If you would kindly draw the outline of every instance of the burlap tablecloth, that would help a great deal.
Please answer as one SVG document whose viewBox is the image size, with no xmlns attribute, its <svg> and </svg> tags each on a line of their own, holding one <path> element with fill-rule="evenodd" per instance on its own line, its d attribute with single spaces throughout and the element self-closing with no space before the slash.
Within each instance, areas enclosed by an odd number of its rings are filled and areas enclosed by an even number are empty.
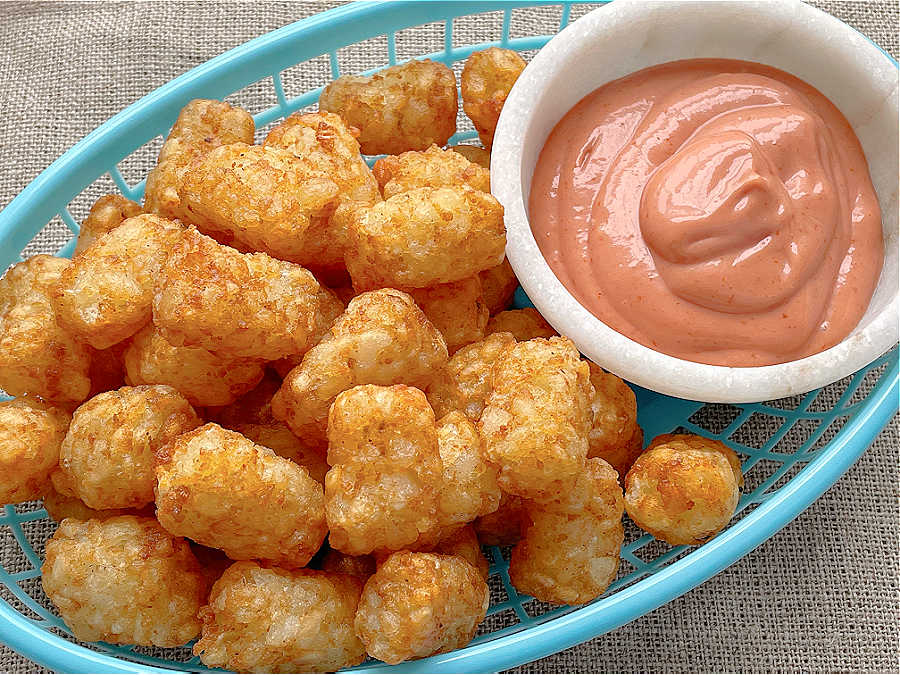
<svg viewBox="0 0 900 675">
<path fill-rule="evenodd" d="M 522 667 L 520 672 L 660 672 L 731 671 L 896 672 L 898 668 L 898 426 L 896 417 L 859 462 L 825 495 L 788 527 L 729 569 L 688 594 L 618 630 L 577 647 Z M 307 2 L 197 3 L 40 3 L 0 2 L 0 149 L 0 205 L 5 205 L 58 155 L 113 114 L 171 78 L 248 39 L 336 4 Z M 898 50 L 898 2 L 855 2 L 821 1 L 815 3 L 870 36 L 896 58 Z M 5 648 L 0 648 L 0 671 L 19 673 L 40 670 L 35 664 Z M 48 228 L 30 252 L 54 251 L 61 231 Z M 481 41 L 489 30 L 474 23 L 462 27 L 462 40 Z M 350 71 L 365 67 L 366 53 L 343 55 Z"/>
</svg>

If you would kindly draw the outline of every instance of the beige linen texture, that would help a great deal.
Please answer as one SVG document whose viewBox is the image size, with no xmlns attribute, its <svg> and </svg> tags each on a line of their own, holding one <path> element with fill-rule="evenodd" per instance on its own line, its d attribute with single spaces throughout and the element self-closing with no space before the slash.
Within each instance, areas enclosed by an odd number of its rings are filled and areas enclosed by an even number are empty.
<svg viewBox="0 0 900 675">
<path fill-rule="evenodd" d="M 622 628 L 571 649 L 524 666 L 518 672 L 898 672 L 898 426 L 896 417 L 854 467 L 806 512 L 777 535 L 718 576 L 680 598 Z M 4 206 L 58 155 L 113 114 L 175 76 L 246 40 L 339 3 L 294 2 L 114 3 L 0 2 L 0 108 L 4 116 L 0 131 L 0 206 Z M 862 31 L 896 57 L 898 49 L 898 4 L 894 2 L 814 2 Z M 466 22 L 456 27 L 456 42 L 476 42 L 497 37 L 497 20 L 485 23 Z M 17 673 L 43 670 L 30 661 L 0 646 L 0 671 Z M 54 252 L 65 239 L 65 231 L 49 226 L 27 252 Z M 553 22 L 559 15 L 545 9 L 515 15 L 512 29 L 527 32 L 532 22 Z M 365 49 L 341 53 L 341 69 L 351 73 L 374 65 Z M 415 41 L 398 45 L 398 57 L 405 58 L 435 49 Z M 15 558 L 16 545 L 11 537 L 0 538 L 0 559 L 5 564 Z M 228 99 L 257 111 L 273 103 L 250 95 Z M 133 180 L 154 161 L 157 143 L 128 177 Z M 30 538 L 41 543 L 52 532 L 46 523 L 31 527 Z M 304 82 L 286 82 L 289 96 L 303 90 Z M 91 201 L 84 199 L 74 207 L 80 220 Z M 833 386 L 823 398 L 833 401 L 842 388 Z M 725 416 L 725 410 L 710 412 L 711 417 Z M 100 185 L 90 195 L 99 196 Z"/>
</svg>

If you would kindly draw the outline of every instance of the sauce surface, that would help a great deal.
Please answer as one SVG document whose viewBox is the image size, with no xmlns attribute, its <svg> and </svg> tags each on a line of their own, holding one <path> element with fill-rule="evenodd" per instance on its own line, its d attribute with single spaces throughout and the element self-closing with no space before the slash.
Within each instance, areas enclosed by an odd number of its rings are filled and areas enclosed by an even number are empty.
<svg viewBox="0 0 900 675">
<path fill-rule="evenodd" d="M 700 58 L 651 67 L 607 84 L 584 98 L 557 124 L 544 145 L 533 176 L 529 202 L 531 229 L 552 270 L 577 300 L 611 328 L 651 348 L 680 358 L 717 365 L 754 366 L 779 363 L 814 354 L 838 343 L 858 324 L 872 296 L 883 264 L 882 214 L 861 147 L 849 123 L 830 101 L 810 85 L 782 71 L 751 62 Z"/>
</svg>

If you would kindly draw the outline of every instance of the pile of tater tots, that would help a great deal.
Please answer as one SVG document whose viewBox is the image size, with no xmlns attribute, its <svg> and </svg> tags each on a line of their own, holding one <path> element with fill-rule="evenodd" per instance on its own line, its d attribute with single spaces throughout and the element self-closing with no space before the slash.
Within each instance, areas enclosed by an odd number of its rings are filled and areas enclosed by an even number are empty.
<svg viewBox="0 0 900 675">
<path fill-rule="evenodd" d="M 525 64 L 514 51 L 492 48 L 471 55 L 461 75 L 462 107 L 477 128 L 482 144 L 443 148 L 456 129 L 457 79 L 447 66 L 425 60 L 394 66 L 370 77 L 344 76 L 324 88 L 317 112 L 289 116 L 255 146 L 252 116 L 218 100 L 193 100 L 180 113 L 148 178 L 143 206 L 112 194 L 97 201 L 82 226 L 72 260 L 38 255 L 11 267 L 0 281 L 0 388 L 15 398 L 0 404 L 0 492 L 7 503 L 41 499 L 59 527 L 46 545 L 42 585 L 72 633 L 81 640 L 168 647 L 198 639 L 193 648 L 205 665 L 243 671 L 333 671 L 373 657 L 392 664 L 461 648 L 472 639 L 489 606 L 488 565 L 481 546 L 510 546 L 509 578 L 520 592 L 552 604 L 579 604 L 599 597 L 617 575 L 625 509 L 639 527 L 672 544 L 701 544 L 729 523 L 742 483 L 738 457 L 720 442 L 684 434 L 659 437 L 645 451 L 633 393 L 623 381 L 586 360 L 533 309 L 508 310 L 518 281 L 505 257 L 504 209 L 490 193 L 489 152 L 502 103 Z M 386 155 L 370 168 L 362 155 Z"/>
</svg>

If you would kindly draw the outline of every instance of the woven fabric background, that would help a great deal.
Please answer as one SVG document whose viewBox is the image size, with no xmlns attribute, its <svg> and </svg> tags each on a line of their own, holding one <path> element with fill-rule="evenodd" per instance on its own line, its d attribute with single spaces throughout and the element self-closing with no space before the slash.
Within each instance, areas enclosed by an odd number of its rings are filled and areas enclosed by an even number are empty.
<svg viewBox="0 0 900 675">
<path fill-rule="evenodd" d="M 859 462 L 825 495 L 788 527 L 723 573 L 688 594 L 618 630 L 577 647 L 519 668 L 520 672 L 898 672 L 898 461 L 898 421 L 896 417 Z M 338 3 L 256 1 L 210 3 L 0 2 L 0 105 L 5 121 L 0 127 L 0 207 L 5 206 L 22 188 L 67 148 L 113 114 L 171 78 L 248 39 Z M 898 2 L 813 2 L 862 31 L 896 57 L 898 53 Z M 385 45 L 375 41 L 340 53 L 342 71 L 351 72 L 381 64 Z M 496 13 L 455 26 L 456 42 L 478 42 L 499 36 L 499 18 Z M 398 59 L 439 49 L 440 32 L 424 28 L 397 42 Z M 328 63 L 313 64 L 285 81 L 288 97 L 324 82 Z M 539 10 L 513 15 L 512 34 L 558 21 L 558 10 Z M 50 223 L 29 247 L 28 252 L 54 252 L 69 235 L 61 224 Z M 0 646 L 0 672 L 44 672 L 28 660 Z M 228 99 L 256 111 L 272 104 L 271 93 L 255 88 Z M 159 140 L 123 169 L 127 179 L 137 180 L 155 160 Z M 80 220 L 94 198 L 113 187 L 99 182 L 71 207 Z M 5 562 L 14 556 L 14 541 L 0 539 L 0 558 Z M 37 526 L 29 534 L 38 545 L 50 534 L 46 526 Z M 836 386 L 825 395 L 826 401 L 840 392 Z"/>
</svg>

